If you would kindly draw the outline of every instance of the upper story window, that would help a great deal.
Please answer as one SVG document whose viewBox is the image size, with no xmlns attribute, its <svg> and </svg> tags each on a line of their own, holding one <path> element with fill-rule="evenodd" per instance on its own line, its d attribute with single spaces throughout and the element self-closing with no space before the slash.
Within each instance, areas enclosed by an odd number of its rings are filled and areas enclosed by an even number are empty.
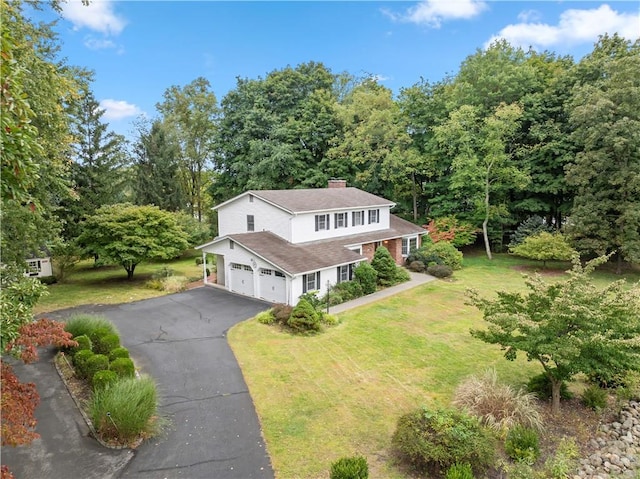
<svg viewBox="0 0 640 479">
<path fill-rule="evenodd" d="M 319 215 L 315 215 L 315 231 L 325 230 L 329 230 L 330 228 L 330 218 L 329 214 L 323 214 Z"/>
<path fill-rule="evenodd" d="M 364 225 L 364 211 L 355 211 L 353 212 L 352 213 L 352 224 L 353 226 L 357 226 Z"/>
<path fill-rule="evenodd" d="M 249 232 L 253 232 L 255 227 L 254 215 L 247 215 L 247 231 Z"/>
<path fill-rule="evenodd" d="M 375 223 L 379 223 L 380 221 L 379 209 L 374 209 L 376 210 L 369 210 L 368 213 L 368 223 L 370 224 Z"/>
<path fill-rule="evenodd" d="M 344 212 L 345 213 L 335 213 L 334 222 L 334 228 L 346 228 L 348 225 L 348 213 Z"/>
</svg>

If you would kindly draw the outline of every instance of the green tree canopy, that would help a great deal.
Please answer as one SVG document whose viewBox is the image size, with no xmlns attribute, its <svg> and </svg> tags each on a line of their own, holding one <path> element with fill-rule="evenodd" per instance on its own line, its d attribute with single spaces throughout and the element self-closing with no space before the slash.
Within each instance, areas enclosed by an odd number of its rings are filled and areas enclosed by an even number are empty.
<svg viewBox="0 0 640 479">
<path fill-rule="evenodd" d="M 136 267 L 140 262 L 151 259 L 168 259 L 176 257 L 188 247 L 187 235 L 178 225 L 174 214 L 160 209 L 155 206 L 135 206 L 131 204 L 125 204 L 106 205 L 100 208 L 82 224 L 82 233 L 78 241 L 90 252 L 97 255 L 103 260 L 122 265 L 127 272 L 128 279 L 132 278 Z"/>
<path fill-rule="evenodd" d="M 490 344 L 499 344 L 505 351 L 505 359 L 515 360 L 519 351 L 525 353 L 528 360 L 539 362 L 552 384 L 553 411 L 558 413 L 560 406 L 560 388 L 562 381 L 571 379 L 577 373 L 593 374 L 600 371 L 613 370 L 617 371 L 640 370 L 640 282 L 629 288 L 624 281 L 614 282 L 603 288 L 597 287 L 589 275 L 596 266 L 605 262 L 607 258 L 601 257 L 591 261 L 583 268 L 576 256 L 568 279 L 555 283 L 547 283 L 538 275 L 526 278 L 527 293 L 499 291 L 496 299 L 481 298 L 476 291 L 470 291 L 470 303 L 481 310 L 489 328 L 483 330 L 472 330 L 471 335 Z"/>
<path fill-rule="evenodd" d="M 550 260 L 568 261 L 574 256 L 575 251 L 569 244 L 564 236 L 560 233 L 552 233 L 543 231 L 534 235 L 526 237 L 520 244 L 510 247 L 510 251 L 514 254 L 522 257 L 539 261 L 543 261 L 543 268 L 546 268 L 546 262 Z"/>
</svg>

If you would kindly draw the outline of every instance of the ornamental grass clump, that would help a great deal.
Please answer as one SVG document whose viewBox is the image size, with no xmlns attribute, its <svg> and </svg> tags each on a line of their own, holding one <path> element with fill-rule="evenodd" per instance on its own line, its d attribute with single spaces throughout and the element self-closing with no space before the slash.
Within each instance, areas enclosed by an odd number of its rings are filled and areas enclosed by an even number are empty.
<svg viewBox="0 0 640 479">
<path fill-rule="evenodd" d="M 97 330 L 107 329 L 110 334 L 118 334 L 118 330 L 109 320 L 102 316 L 85 314 L 78 314 L 70 317 L 65 323 L 64 329 L 71 334 L 74 338 L 77 336 L 85 335 L 91 338 Z"/>
<path fill-rule="evenodd" d="M 499 383 L 495 369 L 489 369 L 481 376 L 472 376 L 464 380 L 457 388 L 454 395 L 453 404 L 478 417 L 485 426 L 503 433 L 516 425 L 521 425 L 539 430 L 542 425 L 542 419 L 537 407 L 535 395 L 521 390 L 515 390 L 511 386 Z"/>
<path fill-rule="evenodd" d="M 158 432 L 159 422 L 157 418 L 157 392 L 155 382 L 150 378 L 145 376 L 138 379 L 131 378 L 125 379 L 120 379 L 106 388 L 96 390 L 89 404 L 89 415 L 95 428 L 102 439 L 107 440 L 116 440 L 122 443 L 127 443 L 139 437 L 150 437 Z"/>
<path fill-rule="evenodd" d="M 368 464 L 366 458 L 359 456 L 353 457 L 343 457 L 332 463 L 330 471 L 330 479 L 368 479 L 369 475 Z"/>
</svg>

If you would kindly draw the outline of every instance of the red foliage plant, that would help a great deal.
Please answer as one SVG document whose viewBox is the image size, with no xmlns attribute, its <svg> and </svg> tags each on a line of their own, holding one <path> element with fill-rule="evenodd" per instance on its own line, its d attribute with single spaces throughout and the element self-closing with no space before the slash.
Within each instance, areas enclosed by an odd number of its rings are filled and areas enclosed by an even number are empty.
<svg viewBox="0 0 640 479">
<path fill-rule="evenodd" d="M 8 445 L 13 446 L 28 444 L 39 436 L 34 430 L 36 423 L 34 412 L 40 400 L 34 383 L 21 383 L 15 375 L 11 366 L 0 360 L 1 370 L 2 394 L 0 400 L 0 410 L 1 418 L 0 425 L 2 446 Z M 72 341 L 70 333 L 66 332 L 62 323 L 47 319 L 41 319 L 21 326 L 19 337 L 7 346 L 6 352 L 13 352 L 27 364 L 38 359 L 37 347 L 52 344 L 59 347 L 69 347 L 76 346 L 78 342 Z M 1 472 L 2 479 L 12 477 L 11 473 L 4 466 Z"/>
</svg>

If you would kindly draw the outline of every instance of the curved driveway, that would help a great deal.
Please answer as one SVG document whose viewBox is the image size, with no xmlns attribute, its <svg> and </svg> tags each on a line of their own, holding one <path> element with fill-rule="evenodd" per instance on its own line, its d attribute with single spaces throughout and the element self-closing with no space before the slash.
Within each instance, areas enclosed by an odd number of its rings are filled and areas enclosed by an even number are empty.
<svg viewBox="0 0 640 479">
<path fill-rule="evenodd" d="M 82 308 L 83 312 L 94 311 L 107 317 L 117 325 L 123 343 L 140 369 L 154 378 L 158 384 L 160 410 L 171 422 L 164 437 L 143 443 L 127 461 L 123 450 L 120 454 L 104 449 L 104 456 L 115 456 L 105 464 L 110 473 L 103 470 L 100 477 L 146 478 L 245 479 L 274 477 L 255 410 L 238 364 L 226 340 L 226 331 L 235 324 L 269 307 L 268 303 L 238 296 L 215 288 L 203 287 L 181 293 L 123 305 Z M 95 477 L 95 470 L 67 471 L 67 477 Z M 60 454 L 43 454 L 56 470 L 55 462 L 64 460 Z M 31 453 L 9 467 L 16 473 L 22 468 L 19 463 L 35 455 Z M 42 437 L 34 447 L 42 446 L 48 439 L 48 430 L 40 430 Z M 70 452 L 77 457 L 96 452 L 76 450 Z M 53 319 L 60 319 L 57 314 L 49 314 Z"/>
</svg>

